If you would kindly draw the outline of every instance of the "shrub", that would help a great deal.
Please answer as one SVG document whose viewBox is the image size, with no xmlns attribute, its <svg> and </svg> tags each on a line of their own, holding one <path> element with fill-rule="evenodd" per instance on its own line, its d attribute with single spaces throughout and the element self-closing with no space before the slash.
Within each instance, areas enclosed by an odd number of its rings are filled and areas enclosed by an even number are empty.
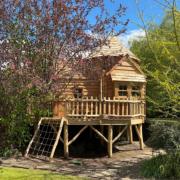
<svg viewBox="0 0 180 180">
<path fill-rule="evenodd" d="M 145 160 L 142 165 L 141 168 L 141 173 L 144 177 L 151 178 L 151 177 L 158 178 L 170 178 L 179 179 L 180 177 L 180 151 L 176 151 L 175 153 L 170 153 L 163 155 L 161 154 L 157 156 L 155 156 L 149 160 Z"/>
<path fill-rule="evenodd" d="M 20 93 L 15 94 L 11 94 L 11 96 L 8 96 L 5 91 L 0 91 L 0 102 L 2 106 L 0 108 L 0 135 L 1 139 L 0 144 L 0 156 L 10 156 L 17 153 L 19 151 L 24 151 L 30 139 L 32 134 L 30 132 L 31 128 L 32 130 L 33 123 L 31 122 L 35 122 L 38 121 L 41 116 L 49 116 L 51 115 L 48 110 L 48 108 L 44 105 L 45 103 L 43 101 L 45 98 L 40 101 L 40 97 L 36 91 L 31 89 L 27 91 L 23 91 Z"/>
<path fill-rule="evenodd" d="M 147 144 L 152 147 L 156 149 L 157 149 L 161 148 L 166 150 L 166 151 L 174 149 L 179 149 L 180 147 L 180 123 L 177 121 L 166 121 L 168 122 L 161 120 L 163 121 L 155 121 L 153 124 L 152 122 L 149 129 L 151 133 L 151 134 L 150 138 L 147 140 Z"/>
</svg>

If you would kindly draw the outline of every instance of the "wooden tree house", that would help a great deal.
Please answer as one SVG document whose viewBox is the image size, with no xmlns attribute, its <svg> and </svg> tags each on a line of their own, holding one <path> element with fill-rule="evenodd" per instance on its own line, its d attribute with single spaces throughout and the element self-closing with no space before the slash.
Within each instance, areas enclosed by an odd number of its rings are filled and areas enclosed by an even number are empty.
<svg viewBox="0 0 180 180">
<path fill-rule="evenodd" d="M 146 78 L 139 65 L 140 61 L 134 54 L 120 44 L 117 38 L 113 37 L 108 42 L 108 44 L 103 46 L 100 48 L 95 50 L 89 57 L 82 61 L 82 71 L 77 71 L 70 81 L 67 85 L 65 90 L 59 98 L 54 102 L 53 111 L 53 118 L 43 118 L 44 123 L 51 121 L 60 122 L 56 129 L 52 124 L 52 126 L 55 130 L 57 135 L 54 143 L 52 147 L 52 151 L 49 157 L 53 157 L 55 149 L 59 140 L 61 140 L 64 144 L 64 157 L 69 157 L 69 145 L 74 142 L 85 129 L 89 127 L 103 140 L 107 143 L 108 156 L 111 157 L 112 153 L 113 143 L 119 139 L 124 132 L 128 132 L 129 143 L 133 143 L 133 138 L 132 127 L 134 126 L 138 136 L 140 145 L 140 149 L 143 149 L 143 145 L 142 124 L 144 123 L 145 115 L 145 96 Z M 68 137 L 68 126 L 82 125 L 82 129 L 70 140 Z M 37 128 L 36 132 L 27 149 L 26 155 L 28 155 L 30 149 L 36 136 L 37 136 L 38 128 Z M 120 128 L 116 135 L 113 130 L 115 126 Z M 105 137 L 104 133 L 104 129 L 107 129 L 108 137 Z M 60 135 L 61 135 L 62 127 L 64 132 L 63 139 Z M 99 129 L 95 128 L 98 124 Z M 39 128 L 40 126 L 41 122 L 39 122 Z M 71 72 L 71 69 L 67 70 Z"/>
</svg>

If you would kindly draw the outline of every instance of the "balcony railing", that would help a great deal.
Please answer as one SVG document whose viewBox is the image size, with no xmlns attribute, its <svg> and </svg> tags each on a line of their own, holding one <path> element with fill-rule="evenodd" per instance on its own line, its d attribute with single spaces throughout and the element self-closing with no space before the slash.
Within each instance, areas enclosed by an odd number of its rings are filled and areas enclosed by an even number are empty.
<svg viewBox="0 0 180 180">
<path fill-rule="evenodd" d="M 64 101 L 65 105 L 65 112 L 66 116 L 76 116 L 83 117 L 81 116 L 91 117 L 95 117 L 103 115 L 104 116 L 108 116 L 127 117 L 133 117 L 140 116 L 144 117 L 145 115 L 145 103 L 143 100 L 133 99 L 124 99 L 122 100 L 114 98 L 112 99 L 108 98 L 104 98 L 101 100 L 97 98 L 91 97 L 90 98 L 86 97 L 87 98 L 77 99 L 69 99 Z"/>
</svg>

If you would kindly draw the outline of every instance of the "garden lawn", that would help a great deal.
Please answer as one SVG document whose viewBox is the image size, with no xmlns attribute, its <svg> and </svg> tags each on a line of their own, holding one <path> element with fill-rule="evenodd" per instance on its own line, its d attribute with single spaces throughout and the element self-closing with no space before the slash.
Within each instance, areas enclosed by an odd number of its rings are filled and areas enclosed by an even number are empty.
<svg viewBox="0 0 180 180">
<path fill-rule="evenodd" d="M 41 170 L 23 169 L 19 168 L 5 167 L 0 167 L 0 180 L 10 180 L 14 179 L 29 180 L 83 180 L 83 178 L 72 176 L 63 175 L 56 173 L 55 173 L 48 171 Z"/>
</svg>

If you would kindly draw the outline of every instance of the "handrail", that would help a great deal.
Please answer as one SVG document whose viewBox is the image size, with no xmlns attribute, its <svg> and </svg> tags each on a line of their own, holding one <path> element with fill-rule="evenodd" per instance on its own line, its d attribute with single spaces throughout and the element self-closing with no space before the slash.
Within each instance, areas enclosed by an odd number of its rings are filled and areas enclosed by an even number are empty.
<svg viewBox="0 0 180 180">
<path fill-rule="evenodd" d="M 74 116 L 81 117 L 79 116 L 95 117 L 103 115 L 113 116 L 120 117 L 135 117 L 139 116 L 144 117 L 145 115 L 145 101 L 143 100 L 133 99 L 127 98 L 129 99 L 104 98 L 101 100 L 97 98 L 91 97 L 90 98 L 86 97 L 87 98 L 75 99 L 66 99 L 59 102 L 64 102 L 65 106 L 65 114 L 68 116 Z"/>
</svg>

